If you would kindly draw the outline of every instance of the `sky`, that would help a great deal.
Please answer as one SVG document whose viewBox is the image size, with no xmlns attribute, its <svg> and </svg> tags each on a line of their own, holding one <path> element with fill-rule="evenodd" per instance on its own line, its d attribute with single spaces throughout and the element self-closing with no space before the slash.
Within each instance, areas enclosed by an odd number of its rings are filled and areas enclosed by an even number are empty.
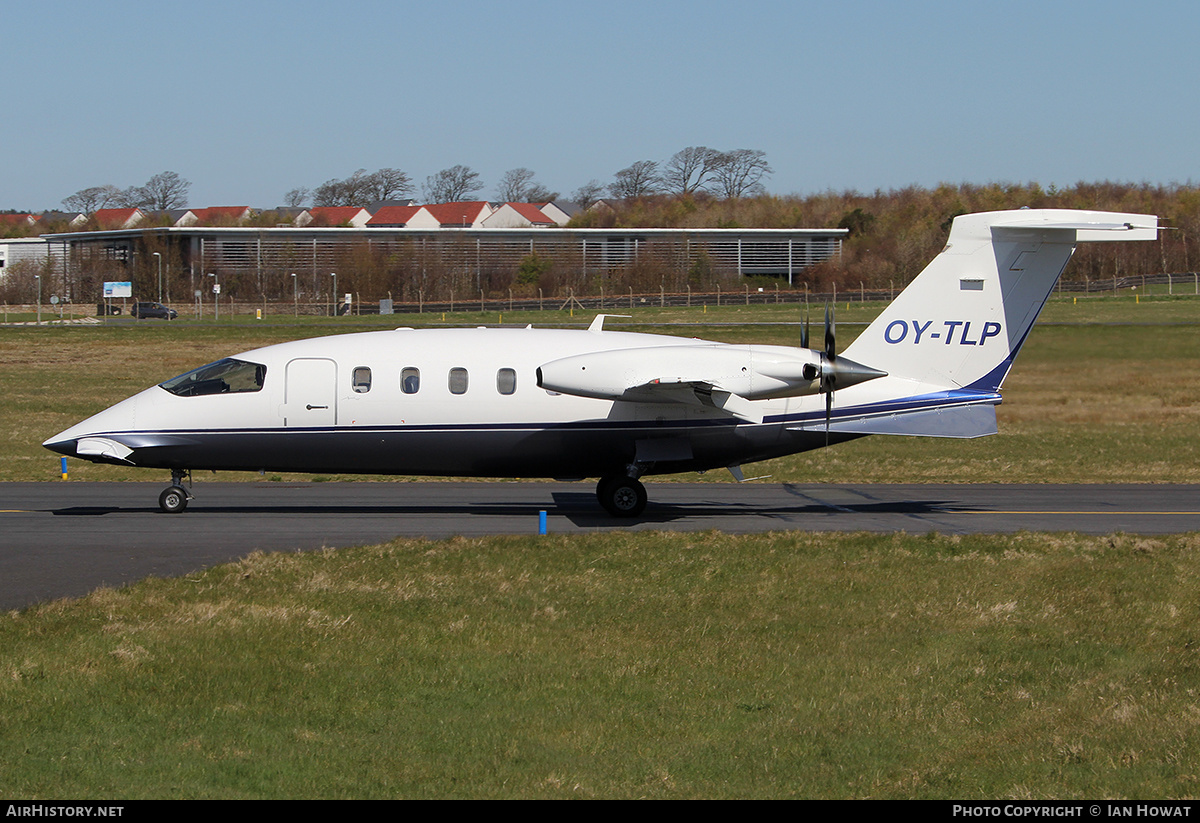
<svg viewBox="0 0 1200 823">
<path fill-rule="evenodd" d="M 960 183 L 1029 182 L 1067 186 L 1083 180 L 1185 185 L 1197 180 L 1200 2 L 971 2 L 882 2 L 607 0 L 603 3 L 358 0 L 352 3 L 260 0 L 36 3 L 0 0 L 0 76 L 5 77 L 0 147 L 0 209 L 47 210 L 86 186 L 140 186 L 156 173 L 173 170 L 191 182 L 189 206 L 279 206 L 287 191 L 386 167 L 403 169 L 418 185 L 441 169 L 463 163 L 481 174 L 483 198 L 493 198 L 504 171 L 526 166 L 543 185 L 566 196 L 591 179 L 607 186 L 617 171 L 639 160 L 665 161 L 685 146 L 762 149 L 773 169 L 766 189 L 779 195 Z"/>
</svg>

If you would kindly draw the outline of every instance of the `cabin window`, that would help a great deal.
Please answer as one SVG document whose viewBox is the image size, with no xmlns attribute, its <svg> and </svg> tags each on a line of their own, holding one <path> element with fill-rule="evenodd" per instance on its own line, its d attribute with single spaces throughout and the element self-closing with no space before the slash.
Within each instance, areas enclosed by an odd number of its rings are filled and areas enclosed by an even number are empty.
<svg viewBox="0 0 1200 823">
<path fill-rule="evenodd" d="M 160 384 L 161 387 L 175 395 L 184 397 L 228 393 L 258 392 L 262 388 L 265 380 L 266 366 L 230 358 L 227 358 L 201 367 Z"/>
<path fill-rule="evenodd" d="M 450 370 L 448 381 L 449 389 L 452 394 L 460 395 L 466 393 L 468 386 L 468 373 L 465 368 L 455 367 Z"/>
<path fill-rule="evenodd" d="M 500 394 L 505 395 L 510 395 L 515 392 L 516 384 L 516 373 L 514 369 L 508 368 L 502 368 L 497 373 L 497 389 Z"/>
<path fill-rule="evenodd" d="M 420 387 L 420 372 L 418 368 L 412 367 L 405 367 L 401 373 L 401 387 L 404 394 L 414 394 L 418 392 Z"/>
<path fill-rule="evenodd" d="M 365 393 L 369 391 L 371 386 L 371 369 L 368 367 L 356 367 L 352 373 L 352 388 L 355 393 Z"/>
</svg>

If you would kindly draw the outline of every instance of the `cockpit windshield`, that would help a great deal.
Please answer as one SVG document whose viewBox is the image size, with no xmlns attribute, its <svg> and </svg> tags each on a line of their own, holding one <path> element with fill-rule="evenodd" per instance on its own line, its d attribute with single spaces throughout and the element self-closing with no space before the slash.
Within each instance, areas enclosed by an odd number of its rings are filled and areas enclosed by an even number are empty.
<svg viewBox="0 0 1200 823">
<path fill-rule="evenodd" d="M 262 388 L 265 378 L 266 366 L 230 358 L 226 358 L 204 366 L 159 384 L 163 388 L 175 395 L 185 397 L 227 393 L 257 392 Z"/>
</svg>

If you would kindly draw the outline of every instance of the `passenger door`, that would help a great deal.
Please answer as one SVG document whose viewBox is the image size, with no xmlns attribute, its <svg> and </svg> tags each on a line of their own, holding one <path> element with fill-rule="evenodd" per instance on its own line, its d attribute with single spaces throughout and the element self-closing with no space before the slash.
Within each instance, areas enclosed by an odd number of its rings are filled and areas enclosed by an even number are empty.
<svg viewBox="0 0 1200 823">
<path fill-rule="evenodd" d="M 337 419 L 337 366 L 333 360 L 318 358 L 301 358 L 290 361 L 286 367 L 285 402 L 282 410 L 285 427 L 316 427 L 336 425 Z"/>
</svg>

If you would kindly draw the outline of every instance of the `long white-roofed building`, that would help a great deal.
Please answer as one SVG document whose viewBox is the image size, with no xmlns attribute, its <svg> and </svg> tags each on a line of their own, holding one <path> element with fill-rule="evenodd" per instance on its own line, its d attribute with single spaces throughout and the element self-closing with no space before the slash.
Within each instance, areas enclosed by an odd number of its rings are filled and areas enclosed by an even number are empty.
<svg viewBox="0 0 1200 823">
<path fill-rule="evenodd" d="M 150 284 L 157 283 L 158 265 L 164 266 L 171 299 L 186 300 L 219 281 L 225 294 L 241 300 L 289 300 L 328 294 L 335 274 L 339 290 L 358 292 L 364 301 L 391 298 L 397 301 L 439 300 L 505 293 L 510 288 L 542 289 L 545 296 L 607 292 L 681 292 L 688 288 L 728 288 L 746 277 L 771 277 L 790 285 L 807 268 L 841 254 L 845 229 L 666 229 L 445 228 L 380 227 L 158 227 L 43 235 L 60 261 L 56 277 L 62 280 L 61 289 L 77 302 L 94 302 L 105 280 Z M 465 222 L 474 225 L 476 215 L 467 215 Z"/>
</svg>

